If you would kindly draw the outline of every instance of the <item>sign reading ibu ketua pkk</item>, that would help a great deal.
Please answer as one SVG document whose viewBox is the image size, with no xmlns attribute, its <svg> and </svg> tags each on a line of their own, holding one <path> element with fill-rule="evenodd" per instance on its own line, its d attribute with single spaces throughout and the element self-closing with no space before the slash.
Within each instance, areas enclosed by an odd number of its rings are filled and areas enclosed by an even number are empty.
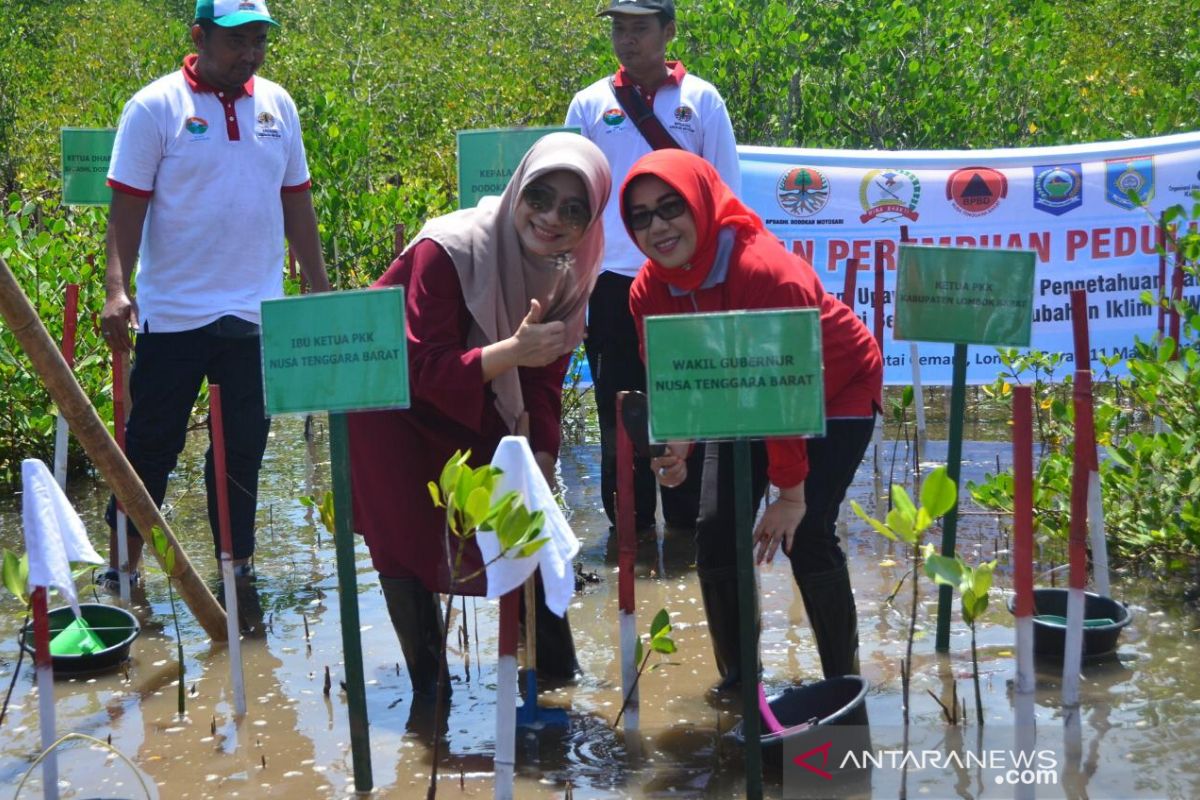
<svg viewBox="0 0 1200 800">
<path fill-rule="evenodd" d="M 823 373 L 819 312 L 815 309 L 748 311 L 646 317 L 645 322 L 650 430 L 653 441 L 824 435 L 825 429 Z"/>
<path fill-rule="evenodd" d="M 109 205 L 111 201 L 111 190 L 107 185 L 107 176 L 116 133 L 116 129 L 93 129 L 65 127 L 61 129 L 62 183 L 62 201 L 64 205 L 85 206 L 100 206 Z"/>
<path fill-rule="evenodd" d="M 537 140 L 550 133 L 562 131 L 578 133 L 577 127 L 531 127 L 506 129 L 467 130 L 457 132 L 459 201 L 459 209 L 474 207 L 482 196 L 502 194 L 511 176 L 528 150 Z"/>
<path fill-rule="evenodd" d="M 268 414 L 303 413 L 322 411 L 338 412 L 388 408 L 407 408 L 410 404 L 404 308 L 405 304 L 403 286 L 385 289 L 332 292 L 266 301 L 261 304 L 263 366 L 266 406 Z"/>
<path fill-rule="evenodd" d="M 895 339 L 900 340 L 1022 347 L 1030 345 L 1035 269 L 1035 252 L 1031 251 L 901 245 L 897 278 Z"/>
</svg>

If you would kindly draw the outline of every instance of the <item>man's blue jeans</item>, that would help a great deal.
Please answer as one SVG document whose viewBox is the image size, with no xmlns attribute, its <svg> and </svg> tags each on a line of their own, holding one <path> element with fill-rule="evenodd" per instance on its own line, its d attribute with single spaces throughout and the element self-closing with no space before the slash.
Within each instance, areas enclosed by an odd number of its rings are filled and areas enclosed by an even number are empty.
<svg viewBox="0 0 1200 800">
<path fill-rule="evenodd" d="M 183 448 L 191 413 L 204 380 L 221 387 L 233 559 L 247 559 L 253 554 L 258 475 L 271 423 L 265 412 L 259 337 L 251 324 L 227 316 L 203 328 L 177 333 L 140 333 L 137 338 L 130 382 L 131 409 L 126 431 L 126 455 L 157 505 L 162 505 L 169 477 Z M 209 519 L 218 560 L 220 551 L 213 454 L 211 443 L 205 458 L 205 480 Z M 115 526 L 115 501 L 110 500 L 107 518 Z M 139 535 L 130 523 L 130 535 Z"/>
</svg>

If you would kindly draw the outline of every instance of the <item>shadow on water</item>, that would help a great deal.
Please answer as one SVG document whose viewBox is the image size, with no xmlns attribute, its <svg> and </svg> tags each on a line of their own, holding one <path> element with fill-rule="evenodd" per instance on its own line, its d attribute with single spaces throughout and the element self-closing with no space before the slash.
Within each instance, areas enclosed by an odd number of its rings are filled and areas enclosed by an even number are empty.
<svg viewBox="0 0 1200 800">
<path fill-rule="evenodd" d="M 58 732 L 80 731 L 111 742 L 157 782 L 163 798 L 340 798 L 353 792 L 353 779 L 332 538 L 297 497 L 323 494 L 330 481 L 324 420 L 316 420 L 312 445 L 305 445 L 302 420 L 281 418 L 274 423 L 260 494 L 257 581 L 244 598 L 244 661 L 249 713 L 234 719 L 226 648 L 211 645 L 186 610 L 180 619 L 185 654 L 187 717 L 175 715 L 177 664 L 165 580 L 155 566 L 146 570 L 144 604 L 135 610 L 144 627 L 126 667 L 108 674 L 56 683 Z M 745 789 L 741 753 L 728 734 L 739 718 L 738 702 L 710 705 L 704 694 L 717 677 L 695 576 L 691 531 L 662 528 L 638 535 L 637 622 L 643 633 L 660 607 L 669 610 L 678 653 L 641 678 L 641 730 L 630 738 L 611 727 L 621 703 L 616 607 L 616 543 L 598 503 L 598 448 L 585 444 L 565 447 L 560 465 L 573 527 L 583 543 L 578 565 L 588 577 L 570 610 L 583 675 L 573 685 L 544 688 L 541 702 L 569 709 L 571 729 L 520 735 L 517 747 L 519 797 L 734 797 Z M 1037 745 L 1055 759 L 1054 782 L 1036 786 L 1036 797 L 1187 798 L 1200 796 L 1195 754 L 1200 748 L 1200 671 L 1195 669 L 1200 612 L 1181 600 L 1185 589 L 1117 575 L 1117 596 L 1136 611 L 1114 654 L 1086 662 L 1077 748 L 1065 736 L 1057 666 L 1038 664 Z M 925 577 L 917 624 L 910 751 L 974 753 L 1013 745 L 1012 626 L 1002 600 L 992 603 L 978 631 L 986 725 L 982 737 L 974 720 L 967 630 L 954 615 L 950 655 L 935 654 L 932 641 L 937 597 Z M 359 542 L 356 559 L 374 783 L 379 797 L 418 797 L 428 781 L 432 719 L 413 708 L 403 661 L 368 554 Z M 907 616 L 907 554 L 843 514 L 840 535 L 851 563 L 859 611 L 862 670 L 874 687 L 867 700 L 874 751 L 895 759 L 902 736 L 899 670 Z M 439 796 L 490 795 L 495 726 L 497 604 L 470 597 L 455 602 L 448 653 L 454 695 L 444 724 Z M 821 675 L 805 612 L 784 559 L 759 573 L 763 601 L 762 660 L 768 694 Z M 211 588 L 219 585 L 198 475 L 204 444 L 193 436 L 173 482 L 168 511 L 175 532 Z M 36 688 L 26 661 L 0 735 L 0 786 L 14 786 L 39 750 Z M 1012 797 L 1015 788 L 988 766 L 929 763 L 909 765 L 908 788 L 914 798 Z M 103 769 L 114 757 L 103 748 L 73 747 L 59 759 L 64 798 L 141 796 L 129 777 Z M 993 514 L 965 513 L 959 524 L 959 551 L 969 562 L 1000 557 L 997 584 L 1010 586 L 1007 525 Z M 1010 460 L 1008 444 L 971 441 L 964 448 L 964 478 L 977 479 Z M 0 679 L 6 686 L 15 664 L 20 609 L 7 597 L 0 604 Z M 68 491 L 97 542 L 101 541 L 104 487 L 81 478 Z M 870 790 L 854 796 L 897 797 L 901 771 L 889 762 L 872 769 Z M 0 545 L 21 549 L 18 498 L 0 509 Z M 933 696 L 967 698 L 968 725 L 947 726 Z M 850 493 L 868 509 L 878 507 L 868 463 Z M 945 442 L 932 442 L 927 463 L 945 459 Z M 784 793 L 777 772 L 765 787 L 769 798 Z M 39 796 L 32 781 L 21 796 Z M 1048 552 L 1038 572 L 1054 566 Z"/>
</svg>

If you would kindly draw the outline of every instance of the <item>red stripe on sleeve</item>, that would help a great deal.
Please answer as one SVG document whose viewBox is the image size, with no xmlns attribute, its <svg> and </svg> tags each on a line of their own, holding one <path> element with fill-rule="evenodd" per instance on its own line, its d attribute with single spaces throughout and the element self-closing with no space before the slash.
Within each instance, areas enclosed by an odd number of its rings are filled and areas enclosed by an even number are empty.
<svg viewBox="0 0 1200 800">
<path fill-rule="evenodd" d="M 106 182 L 108 186 L 114 190 L 130 195 L 143 198 L 149 198 L 153 196 L 153 191 L 144 190 L 121 183 L 109 178 Z"/>
</svg>

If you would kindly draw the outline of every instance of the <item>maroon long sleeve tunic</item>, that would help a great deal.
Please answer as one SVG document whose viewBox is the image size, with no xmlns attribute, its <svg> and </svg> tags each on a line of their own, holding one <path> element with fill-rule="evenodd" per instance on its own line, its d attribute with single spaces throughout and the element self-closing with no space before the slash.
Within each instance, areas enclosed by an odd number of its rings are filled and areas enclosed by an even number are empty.
<svg viewBox="0 0 1200 800">
<path fill-rule="evenodd" d="M 404 285 L 411 405 L 407 410 L 363 412 L 349 415 L 350 450 L 355 531 L 363 535 L 378 573 L 393 578 L 417 577 L 431 591 L 449 590 L 449 571 L 444 543 L 445 510 L 434 507 L 426 484 L 437 480 L 445 463 L 456 450 L 471 450 L 473 467 L 489 462 L 501 438 L 510 433 L 496 409 L 490 384 L 483 381 L 480 348 L 466 346 L 471 319 L 453 262 L 437 242 L 423 239 L 394 261 L 373 287 Z M 531 450 L 557 456 L 560 443 L 561 390 L 570 355 L 542 368 L 519 368 L 520 383 L 529 420 Z M 482 564 L 474 542 L 467 544 L 459 574 L 470 574 Z M 481 577 L 458 593 L 483 594 L 486 584 Z"/>
</svg>

